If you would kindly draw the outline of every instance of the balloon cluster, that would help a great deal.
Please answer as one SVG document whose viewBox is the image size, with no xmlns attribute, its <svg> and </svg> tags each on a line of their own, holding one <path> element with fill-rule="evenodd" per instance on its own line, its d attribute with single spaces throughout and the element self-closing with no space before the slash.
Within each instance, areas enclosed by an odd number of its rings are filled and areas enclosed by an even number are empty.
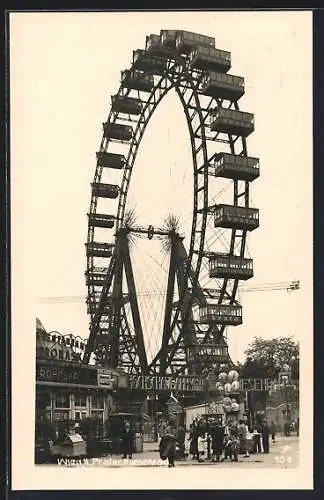
<svg viewBox="0 0 324 500">
<path fill-rule="evenodd" d="M 229 397 L 224 397 L 223 402 L 223 408 L 226 413 L 233 412 L 238 412 L 240 408 L 238 403 L 237 403 L 236 399 L 232 399 Z"/>
<path fill-rule="evenodd" d="M 222 393 L 229 394 L 238 393 L 240 388 L 239 379 L 239 375 L 237 371 L 231 370 L 228 374 L 221 372 L 218 376 L 218 380 L 216 384 L 216 388 L 220 394 L 224 394 Z M 227 396 L 223 400 L 223 407 L 225 412 L 229 412 L 234 411 L 234 412 L 239 411 L 239 405 L 235 399 Z"/>
</svg>

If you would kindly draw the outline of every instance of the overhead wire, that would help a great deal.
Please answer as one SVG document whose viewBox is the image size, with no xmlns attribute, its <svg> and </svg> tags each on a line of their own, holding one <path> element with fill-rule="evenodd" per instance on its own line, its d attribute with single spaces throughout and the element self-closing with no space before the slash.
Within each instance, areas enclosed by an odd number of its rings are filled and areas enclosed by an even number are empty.
<svg viewBox="0 0 324 500">
<path fill-rule="evenodd" d="M 245 293 L 249 292 L 274 291 L 280 290 L 295 289 L 292 287 L 294 280 L 291 281 L 281 282 L 272 282 L 260 284 L 253 287 L 241 286 L 240 290 Z M 73 296 L 54 296 L 40 297 L 36 299 L 38 303 L 47 304 L 61 303 L 74 302 L 78 302 L 81 300 L 85 300 L 87 296 L 85 295 L 75 295 Z M 145 290 L 144 292 L 139 292 L 138 295 L 141 296 L 149 296 L 153 293 L 149 290 Z M 159 292 L 158 295 L 164 295 L 164 292 Z"/>
</svg>

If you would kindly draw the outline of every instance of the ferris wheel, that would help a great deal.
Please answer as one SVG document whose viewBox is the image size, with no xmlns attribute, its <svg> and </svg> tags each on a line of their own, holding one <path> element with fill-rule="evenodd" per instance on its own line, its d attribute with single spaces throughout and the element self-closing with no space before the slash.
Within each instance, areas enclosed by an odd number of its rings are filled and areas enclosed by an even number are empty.
<svg viewBox="0 0 324 500">
<path fill-rule="evenodd" d="M 131 67 L 121 72 L 121 82 L 117 93 L 111 97 L 111 106 L 108 118 L 103 125 L 103 136 L 97 156 L 96 168 L 91 188 L 91 201 L 88 216 L 87 260 L 86 281 L 88 289 L 87 304 L 90 321 L 90 333 L 83 362 L 89 363 L 91 355 L 95 355 L 97 363 L 123 369 L 132 374 L 201 374 L 230 361 L 225 335 L 228 328 L 242 324 L 242 308 L 236 298 L 239 281 L 253 278 L 253 261 L 247 254 L 247 233 L 259 227 L 259 210 L 250 206 L 250 183 L 259 176 L 259 159 L 248 155 L 246 138 L 254 131 L 254 115 L 240 110 L 238 102 L 245 92 L 244 78 L 227 73 L 231 67 L 231 53 L 215 47 L 215 38 L 185 31 L 161 30 L 159 35 L 152 34 L 146 37 L 145 48 L 133 51 Z M 170 91 L 174 92 L 182 106 L 190 138 L 192 167 L 188 164 L 192 177 L 191 223 L 188 234 L 183 234 L 177 218 L 170 213 L 158 226 L 150 224 L 150 209 L 145 220 L 137 221 L 134 211 L 127 203 L 137 165 L 136 159 L 147 126 L 158 105 Z M 139 303 L 141 295 L 136 282 L 132 254 L 132 244 L 138 237 L 150 241 L 159 240 L 168 255 L 163 301 L 160 305 L 163 319 L 157 333 L 158 343 L 155 354 L 149 358 L 144 337 L 143 317 Z M 119 181 L 112 184 L 111 177 Z"/>
</svg>

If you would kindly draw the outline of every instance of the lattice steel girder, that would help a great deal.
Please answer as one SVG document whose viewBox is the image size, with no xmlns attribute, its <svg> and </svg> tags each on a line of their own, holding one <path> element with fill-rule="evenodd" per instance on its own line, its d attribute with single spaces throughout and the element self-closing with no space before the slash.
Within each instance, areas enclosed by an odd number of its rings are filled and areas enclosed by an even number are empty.
<svg viewBox="0 0 324 500">
<path fill-rule="evenodd" d="M 137 299 L 136 289 L 134 277 L 131 262 L 127 237 L 127 235 L 122 231 L 120 236 L 126 276 L 130 299 L 130 303 L 134 325 L 137 348 L 137 351 L 140 363 L 141 370 L 143 374 L 148 373 L 148 367 L 147 358 L 145 350 L 144 338 L 143 333 L 139 311 Z"/>
</svg>

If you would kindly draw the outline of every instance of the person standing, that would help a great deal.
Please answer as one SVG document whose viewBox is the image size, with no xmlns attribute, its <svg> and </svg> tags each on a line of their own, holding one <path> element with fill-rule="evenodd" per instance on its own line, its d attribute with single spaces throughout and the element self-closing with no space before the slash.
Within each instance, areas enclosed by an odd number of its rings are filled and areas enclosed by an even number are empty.
<svg viewBox="0 0 324 500">
<path fill-rule="evenodd" d="M 164 460 L 166 457 L 168 460 L 168 467 L 170 468 L 175 466 L 174 461 L 175 463 L 176 447 L 176 434 L 170 422 L 165 429 L 164 435 L 161 439 L 160 446 L 160 457 Z"/>
<path fill-rule="evenodd" d="M 266 421 L 263 423 L 262 430 L 262 442 L 263 452 L 265 453 L 269 453 L 269 444 L 270 428 L 267 422 Z"/>
<path fill-rule="evenodd" d="M 134 442 L 134 433 L 131 427 L 131 426 L 130 422 L 126 421 L 123 427 L 122 432 L 122 445 L 123 459 L 127 458 L 132 459 L 133 450 Z"/>
<path fill-rule="evenodd" d="M 240 420 L 239 423 L 238 430 L 238 434 L 240 445 L 240 450 L 244 455 L 244 457 L 250 457 L 247 445 L 247 427 L 243 420 Z"/>
<path fill-rule="evenodd" d="M 276 431 L 276 426 L 274 422 L 272 420 L 271 422 L 270 429 L 272 441 L 272 443 L 275 443 Z"/>
<path fill-rule="evenodd" d="M 202 426 L 199 431 L 198 437 L 197 440 L 197 458 L 199 462 L 203 462 L 206 457 L 207 453 L 207 439 L 206 434 L 203 429 Z"/>
<path fill-rule="evenodd" d="M 180 458 L 183 459 L 185 458 L 185 438 L 186 432 L 183 426 L 179 425 L 181 426 L 178 428 L 177 436 L 177 440 L 179 445 L 180 454 Z"/>
<path fill-rule="evenodd" d="M 211 443 L 212 447 L 213 459 L 219 462 L 222 454 L 223 449 L 224 435 L 224 430 L 220 423 L 219 422 L 215 422 L 212 426 L 211 431 L 211 438 L 212 442 Z"/>
<path fill-rule="evenodd" d="M 190 444 L 189 454 L 191 455 L 193 459 L 197 458 L 198 448 L 198 429 L 196 424 L 195 421 L 190 426 L 189 436 Z"/>
<path fill-rule="evenodd" d="M 261 435 L 257 428 L 255 428 L 253 432 L 253 449 L 254 453 L 261 453 Z"/>
</svg>

